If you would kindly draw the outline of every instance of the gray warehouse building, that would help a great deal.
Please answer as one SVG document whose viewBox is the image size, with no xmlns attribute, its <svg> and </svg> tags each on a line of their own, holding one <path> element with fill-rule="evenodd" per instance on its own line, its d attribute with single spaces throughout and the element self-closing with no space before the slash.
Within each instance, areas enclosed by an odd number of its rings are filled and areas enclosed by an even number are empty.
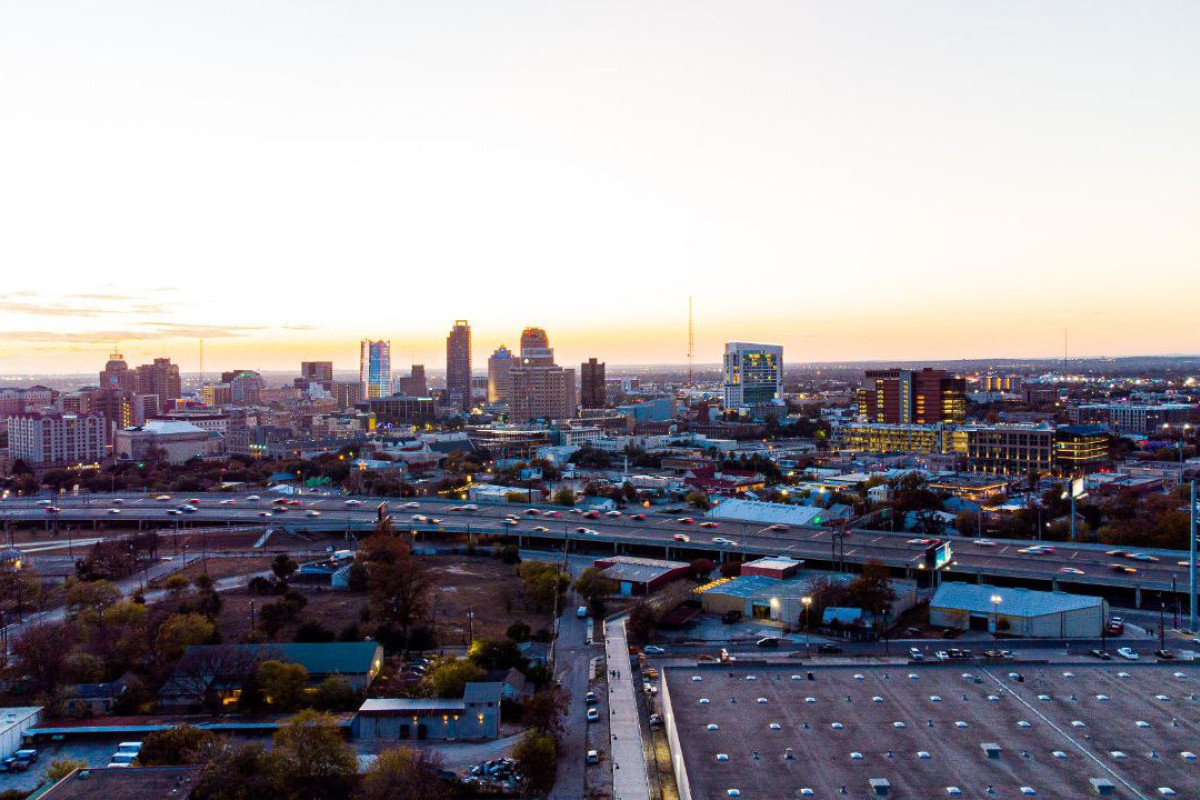
<svg viewBox="0 0 1200 800">
<path fill-rule="evenodd" d="M 1098 638 L 1107 616 L 1107 603 L 1100 597 L 958 582 L 946 582 L 940 587 L 930 602 L 930 625 L 963 630 L 984 630 L 1031 638 Z"/>
</svg>

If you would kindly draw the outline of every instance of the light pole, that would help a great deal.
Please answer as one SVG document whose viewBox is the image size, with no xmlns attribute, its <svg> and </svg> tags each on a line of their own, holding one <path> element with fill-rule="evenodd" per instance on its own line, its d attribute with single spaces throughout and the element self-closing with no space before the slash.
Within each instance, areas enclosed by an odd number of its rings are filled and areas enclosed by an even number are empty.
<svg viewBox="0 0 1200 800">
<path fill-rule="evenodd" d="M 803 596 L 801 600 L 804 610 L 805 642 L 806 648 L 806 652 L 811 653 L 811 636 L 809 624 L 809 610 L 814 599 L 810 596 Z"/>
<path fill-rule="evenodd" d="M 1002 597 L 994 593 L 990 598 L 993 608 L 993 635 L 995 636 L 998 632 L 998 607 L 1002 601 Z"/>
</svg>

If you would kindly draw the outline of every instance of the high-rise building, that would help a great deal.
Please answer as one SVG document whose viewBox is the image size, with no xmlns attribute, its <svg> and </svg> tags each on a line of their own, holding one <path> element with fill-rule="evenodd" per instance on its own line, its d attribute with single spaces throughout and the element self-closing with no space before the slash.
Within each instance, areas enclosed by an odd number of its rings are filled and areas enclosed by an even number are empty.
<svg viewBox="0 0 1200 800">
<path fill-rule="evenodd" d="M 137 393 L 157 395 L 161 406 L 168 407 L 182 395 L 182 384 L 178 365 L 173 364 L 169 358 L 155 358 L 151 364 L 137 366 L 136 374 Z"/>
<path fill-rule="evenodd" d="M 910 424 L 963 423 L 966 418 L 966 388 L 964 379 L 952 376 L 943 370 L 927 368 L 917 371 L 897 369 L 869 370 L 865 373 L 868 386 L 857 391 L 858 416 L 867 421 L 894 424 Z"/>
<path fill-rule="evenodd" d="M 581 364 L 581 387 L 580 406 L 585 409 L 606 407 L 606 394 L 605 363 L 599 361 L 595 358 L 591 358 L 585 363 Z"/>
<path fill-rule="evenodd" d="M 323 385 L 327 384 L 333 380 L 333 361 L 308 361 L 301 363 L 300 367 L 301 377 L 306 383 L 318 383 Z"/>
<path fill-rule="evenodd" d="M 488 360 L 488 403 L 508 403 L 511 393 L 511 370 L 516 361 L 511 351 L 501 344 Z"/>
<path fill-rule="evenodd" d="M 104 416 L 99 413 L 79 414 L 31 413 L 18 415 L 8 419 L 9 455 L 12 460 L 20 459 L 34 466 L 67 466 L 96 463 L 106 457 L 107 451 Z"/>
<path fill-rule="evenodd" d="M 724 405 L 726 409 L 736 409 L 767 405 L 783 405 L 783 348 L 779 345 L 739 342 L 730 342 L 725 345 L 724 362 Z"/>
<path fill-rule="evenodd" d="M 510 420 L 514 422 L 525 422 L 537 419 L 561 419 L 575 416 L 576 403 L 574 370 L 562 368 L 554 363 L 553 351 L 545 331 L 537 328 L 527 328 L 522 335 L 522 353 L 520 361 L 509 369 L 510 405 Z"/>
<path fill-rule="evenodd" d="M 410 397 L 429 397 L 429 392 L 428 385 L 424 365 L 420 364 L 414 364 L 409 375 L 400 378 L 400 394 Z"/>
<path fill-rule="evenodd" d="M 360 344 L 360 382 L 363 388 L 363 397 L 368 399 L 389 396 L 393 393 L 392 384 L 390 352 L 390 340 L 373 340 L 363 339 Z"/>
<path fill-rule="evenodd" d="M 339 409 L 351 409 L 364 399 L 364 383 L 356 381 L 335 381 L 332 385 L 332 393 Z"/>
<path fill-rule="evenodd" d="M 446 367 L 446 393 L 450 402 L 445 404 L 466 412 L 471 409 L 471 331 L 467 320 L 457 320 L 447 338 L 446 347 L 447 354 Z"/>
<path fill-rule="evenodd" d="M 122 355 L 114 352 L 109 359 L 100 375 L 100 388 L 106 390 L 120 390 L 135 391 L 137 387 L 137 374 L 130 370 Z"/>
</svg>

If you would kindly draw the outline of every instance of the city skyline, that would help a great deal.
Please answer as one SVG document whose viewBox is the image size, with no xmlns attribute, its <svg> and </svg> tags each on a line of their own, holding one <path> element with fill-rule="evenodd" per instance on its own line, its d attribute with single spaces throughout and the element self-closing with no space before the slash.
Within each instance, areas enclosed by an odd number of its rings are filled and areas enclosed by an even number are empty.
<svg viewBox="0 0 1200 800">
<path fill-rule="evenodd" d="M 539 5 L 371 8 L 356 16 L 267 2 L 248 17 L 240 4 L 214 3 L 199 11 L 163 6 L 134 13 L 72 2 L 0 11 L 0 66 L 23 77 L 0 87 L 9 122 L 0 133 L 0 207 L 8 231 L 0 247 L 0 372 L 87 372 L 115 345 L 136 361 L 166 354 L 194 373 L 201 336 L 210 364 L 281 369 L 310 358 L 353 364 L 355 342 L 366 336 L 392 339 L 396 364 L 443 362 L 446 325 L 471 319 L 477 360 L 533 323 L 552 331 L 563 364 L 598 356 L 612 364 L 683 363 L 687 350 L 687 297 L 694 297 L 697 361 L 717 362 L 726 340 L 776 341 L 800 362 L 1061 356 L 1064 329 L 1076 356 L 1198 353 L 1200 338 L 1189 303 L 1200 247 L 1193 225 L 1200 172 L 1200 60 L 1193 45 L 1200 7 L 1164 2 L 1151 13 L 1120 3 L 925 4 L 919 9 L 763 2 L 751 12 L 715 4 L 610 4 L 602 11 L 570 6 L 548 16 Z"/>
</svg>

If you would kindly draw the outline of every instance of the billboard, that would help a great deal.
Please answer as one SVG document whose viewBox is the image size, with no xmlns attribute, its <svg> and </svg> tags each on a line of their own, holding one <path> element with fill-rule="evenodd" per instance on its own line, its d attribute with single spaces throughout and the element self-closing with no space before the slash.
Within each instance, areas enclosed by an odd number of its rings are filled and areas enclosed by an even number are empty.
<svg viewBox="0 0 1200 800">
<path fill-rule="evenodd" d="M 926 548 L 925 555 L 925 565 L 926 569 L 938 570 L 944 567 L 952 561 L 953 555 L 950 541 L 943 541 Z"/>
</svg>

